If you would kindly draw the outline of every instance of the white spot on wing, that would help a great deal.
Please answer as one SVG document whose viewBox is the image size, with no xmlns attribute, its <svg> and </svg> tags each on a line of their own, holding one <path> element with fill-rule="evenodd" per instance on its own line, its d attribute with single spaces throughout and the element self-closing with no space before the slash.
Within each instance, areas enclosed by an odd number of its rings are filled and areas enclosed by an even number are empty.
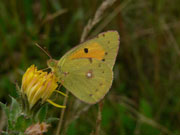
<svg viewBox="0 0 180 135">
<path fill-rule="evenodd" d="M 92 73 L 88 72 L 87 75 L 87 77 L 90 77 L 88 78 L 92 77 Z"/>
<path fill-rule="evenodd" d="M 93 76 L 92 70 L 89 70 L 86 74 L 87 79 L 88 78 L 92 78 Z"/>
</svg>

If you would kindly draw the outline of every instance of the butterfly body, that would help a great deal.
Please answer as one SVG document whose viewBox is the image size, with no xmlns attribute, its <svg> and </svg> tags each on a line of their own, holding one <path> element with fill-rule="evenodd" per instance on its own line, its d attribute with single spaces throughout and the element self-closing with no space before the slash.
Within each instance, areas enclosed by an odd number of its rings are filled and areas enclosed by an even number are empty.
<svg viewBox="0 0 180 135">
<path fill-rule="evenodd" d="M 48 61 L 48 66 L 50 67 L 64 87 L 81 100 L 88 103 L 93 104 L 97 102 L 105 96 L 105 95 L 109 90 L 112 84 L 113 77 L 113 73 L 112 69 L 116 58 L 119 46 L 119 36 L 117 32 L 115 31 L 109 31 L 98 35 L 98 36 L 93 39 L 87 41 L 72 49 L 63 56 L 59 61 L 55 60 L 52 59 Z"/>
</svg>

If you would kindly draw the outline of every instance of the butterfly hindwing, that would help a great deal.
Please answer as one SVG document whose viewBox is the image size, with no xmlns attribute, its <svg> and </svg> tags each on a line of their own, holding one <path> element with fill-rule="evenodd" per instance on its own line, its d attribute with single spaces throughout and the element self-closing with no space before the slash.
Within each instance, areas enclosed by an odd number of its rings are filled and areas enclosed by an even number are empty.
<svg viewBox="0 0 180 135">
<path fill-rule="evenodd" d="M 79 58 L 81 59 L 76 59 L 66 62 L 61 68 L 61 74 L 57 75 L 60 77 L 61 75 L 61 78 L 59 78 L 61 81 L 64 87 L 72 93 L 78 98 L 83 101 L 92 104 L 98 102 L 99 100 L 103 98 L 110 88 L 112 83 L 113 73 L 109 66 L 101 61 L 96 59 L 90 58 L 92 59 L 86 58 Z"/>
</svg>

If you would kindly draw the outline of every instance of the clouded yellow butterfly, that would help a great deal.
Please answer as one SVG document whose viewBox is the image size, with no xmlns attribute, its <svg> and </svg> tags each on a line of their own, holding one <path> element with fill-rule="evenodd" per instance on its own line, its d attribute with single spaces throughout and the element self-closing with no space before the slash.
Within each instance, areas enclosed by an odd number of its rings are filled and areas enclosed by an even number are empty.
<svg viewBox="0 0 180 135">
<path fill-rule="evenodd" d="M 69 51 L 59 60 L 58 61 L 53 59 L 48 60 L 47 64 L 55 74 L 62 85 L 74 95 L 81 100 L 87 103 L 93 104 L 98 102 L 98 101 L 102 99 L 109 90 L 112 84 L 113 77 L 113 73 L 112 69 L 114 65 L 116 58 L 119 46 L 119 35 L 117 31 L 109 31 L 100 34 L 96 37 L 83 43 L 82 43 Z"/>
</svg>

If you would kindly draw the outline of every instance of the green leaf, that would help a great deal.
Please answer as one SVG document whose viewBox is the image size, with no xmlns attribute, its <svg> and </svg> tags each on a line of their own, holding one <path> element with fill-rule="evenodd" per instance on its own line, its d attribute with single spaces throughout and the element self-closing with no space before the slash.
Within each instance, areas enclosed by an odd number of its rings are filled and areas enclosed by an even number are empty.
<svg viewBox="0 0 180 135">
<path fill-rule="evenodd" d="M 40 122 L 41 122 L 45 121 L 47 113 L 48 107 L 49 106 L 45 105 L 44 106 L 43 105 L 37 113 L 36 116 L 36 120 Z"/>
<path fill-rule="evenodd" d="M 145 99 L 141 99 L 140 104 L 140 109 L 141 113 L 142 113 L 146 116 L 150 118 L 152 118 L 152 109 L 150 105 Z"/>
<path fill-rule="evenodd" d="M 109 124 L 113 118 L 114 114 L 114 113 L 111 106 L 104 105 L 102 112 L 102 126 L 106 128 L 110 125 Z"/>
<path fill-rule="evenodd" d="M 23 115 L 22 115 L 18 117 L 15 127 L 16 130 L 19 131 L 24 132 L 32 123 L 32 119 L 29 119 L 27 118 Z"/>
<path fill-rule="evenodd" d="M 12 102 L 11 100 L 10 112 L 11 110 L 10 114 L 11 118 L 9 119 L 16 121 L 18 116 L 19 116 L 21 112 L 21 108 L 20 105 L 15 98 L 11 97 Z"/>
<path fill-rule="evenodd" d="M 119 114 L 117 118 L 118 120 L 119 118 L 119 122 L 120 126 L 119 124 L 120 128 L 120 132 L 121 130 L 120 134 L 125 134 L 126 131 L 128 134 L 133 134 L 134 128 L 136 127 L 136 123 L 133 119 L 127 112 L 128 112 L 127 108 L 120 104 L 117 105 L 118 110 L 118 114 Z"/>
<path fill-rule="evenodd" d="M 48 118 L 46 122 L 49 123 L 51 123 L 55 121 L 59 121 L 59 118 L 51 117 L 52 118 Z"/>
<path fill-rule="evenodd" d="M 4 112 L 5 112 L 8 122 L 8 128 L 11 129 L 13 128 L 12 124 L 12 120 L 10 118 L 10 113 L 11 113 L 9 109 L 6 105 L 1 102 L 0 101 L 0 105 Z"/>
<path fill-rule="evenodd" d="M 144 124 L 144 122 L 141 126 L 141 132 L 139 132 L 143 135 L 158 135 L 162 132 L 160 130 L 151 126 L 147 124 Z"/>
<path fill-rule="evenodd" d="M 2 135 L 8 135 L 8 132 L 4 131 L 1 131 Z"/>
<path fill-rule="evenodd" d="M 5 105 L 7 104 L 3 104 L 1 101 L 0 104 L 0 105 L 2 109 L 5 113 L 7 117 L 8 119 L 9 117 L 9 110 L 7 106 Z"/>
<path fill-rule="evenodd" d="M 74 120 L 69 126 L 68 128 L 67 135 L 73 135 L 77 134 L 77 129 L 75 125 L 76 125 L 76 122 Z"/>
</svg>

